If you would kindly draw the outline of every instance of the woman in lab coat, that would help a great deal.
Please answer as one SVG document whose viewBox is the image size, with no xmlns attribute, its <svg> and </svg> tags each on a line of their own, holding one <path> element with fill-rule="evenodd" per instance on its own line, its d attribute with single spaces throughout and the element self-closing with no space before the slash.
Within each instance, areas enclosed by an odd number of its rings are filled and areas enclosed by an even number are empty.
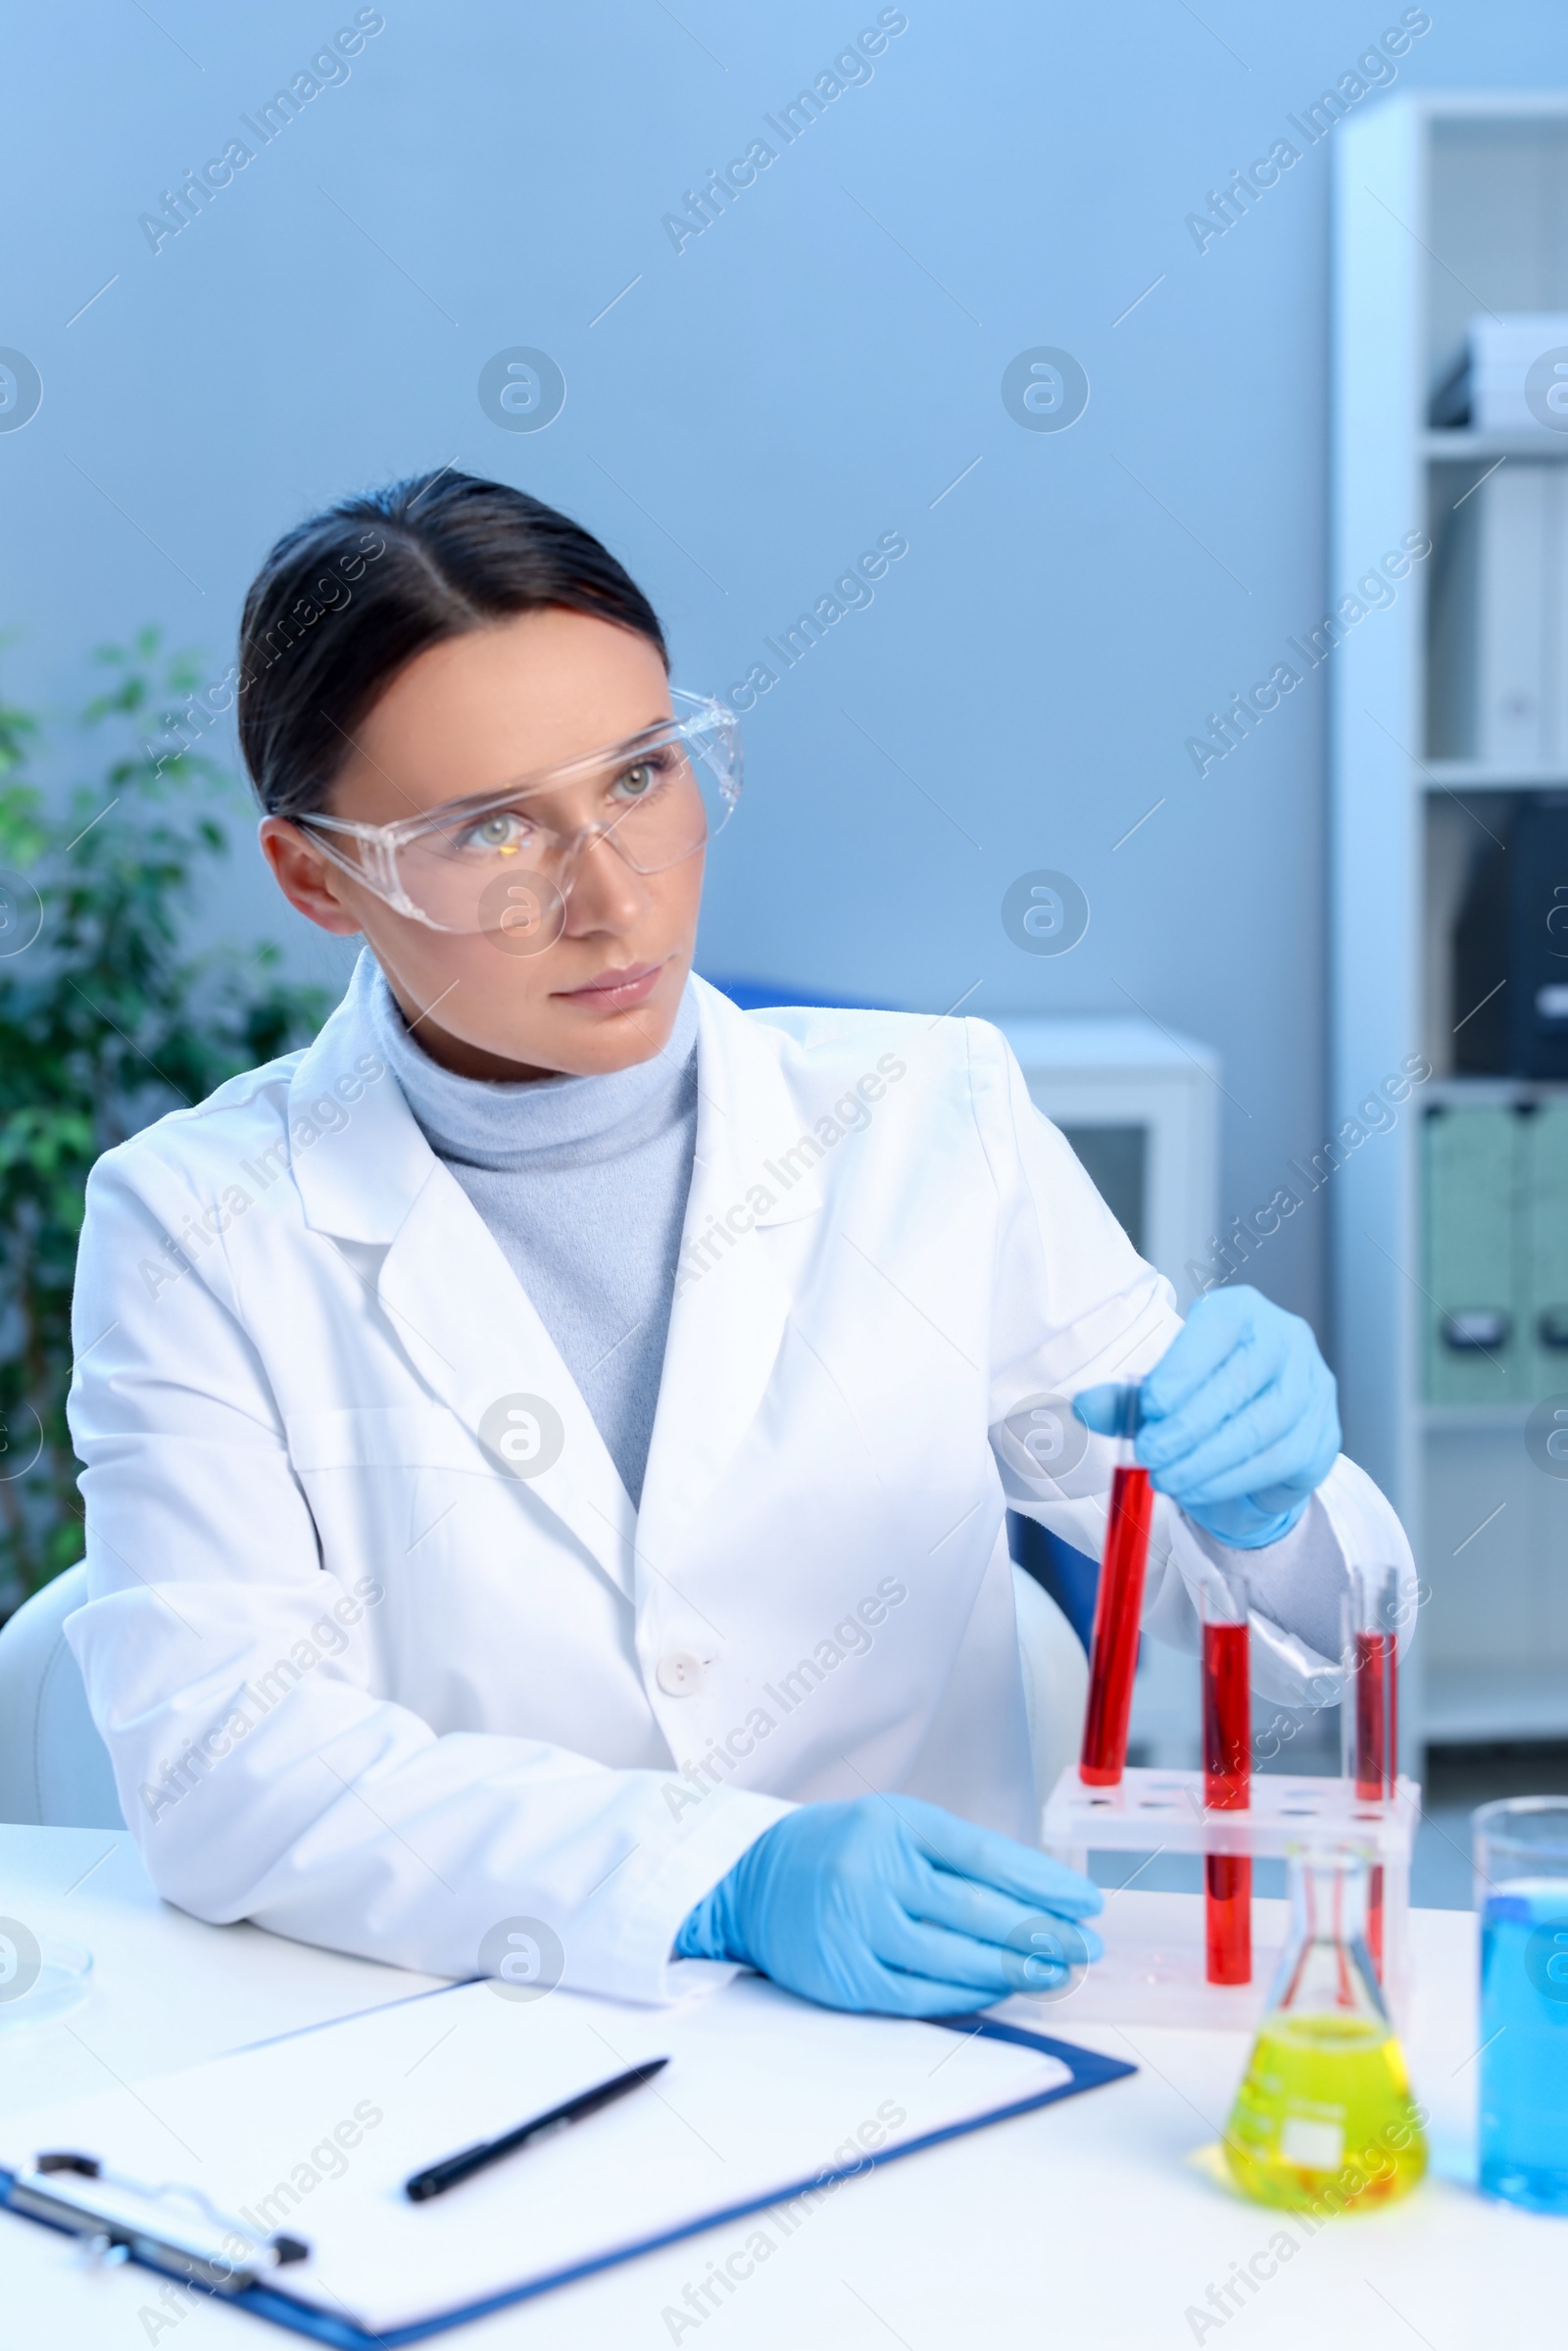
<svg viewBox="0 0 1568 2351">
<path fill-rule="evenodd" d="M 91 1598 L 68 1626 L 129 1822 L 159 1889 L 185 1909 L 435 1972 L 663 1999 L 700 1960 L 738 1960 L 836 2005 L 953 2013 L 1055 1978 L 1099 1896 L 1040 1851 L 1004 1512 L 1011 1504 L 1092 1552 L 1103 1537 L 1113 1383 L 1144 1378 L 1141 1452 L 1157 1485 L 1147 1626 L 1192 1648 L 1196 1581 L 1217 1564 L 1251 1605 L 1259 1686 L 1298 1704 L 1338 1653 L 1338 1604 L 1348 1562 L 1409 1558 L 1391 1509 L 1338 1448 L 1333 1385 L 1304 1327 L 1250 1292 L 1211 1294 L 1182 1329 L 1168 1285 L 1136 1255 L 990 1025 L 973 1018 L 803 1010 L 744 1014 L 691 973 L 706 847 L 740 784 L 735 720 L 718 705 L 671 691 L 660 623 L 621 566 L 571 521 L 515 491 L 450 471 L 337 507 L 279 542 L 246 604 L 239 724 L 271 871 L 292 906 L 326 931 L 367 941 L 347 995 L 313 1046 L 241 1076 L 105 1155 L 92 1174 L 80 1255 L 71 1422 L 83 1472 Z"/>
</svg>

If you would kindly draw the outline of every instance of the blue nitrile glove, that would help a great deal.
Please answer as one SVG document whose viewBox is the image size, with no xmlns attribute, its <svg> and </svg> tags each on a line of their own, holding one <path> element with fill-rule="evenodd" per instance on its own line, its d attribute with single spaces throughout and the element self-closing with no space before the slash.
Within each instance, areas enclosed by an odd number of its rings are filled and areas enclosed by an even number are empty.
<svg viewBox="0 0 1568 2351">
<path fill-rule="evenodd" d="M 1212 1290 L 1197 1300 L 1180 1334 L 1142 1386 L 1135 1456 L 1155 1486 L 1218 1542 L 1249 1550 L 1275 1543 L 1295 1525 L 1336 1459 L 1341 1442 L 1336 1386 L 1307 1324 L 1247 1286 Z M 1086 1389 L 1073 1402 L 1078 1417 L 1099 1434 L 1118 1434 L 1121 1387 L 1109 1385 Z"/>
<path fill-rule="evenodd" d="M 1102 1907 L 1100 1891 L 1078 1873 L 1002 1835 L 974 1826 L 926 1801 L 903 1796 L 870 1795 L 857 1800 L 808 1803 L 767 1829 L 686 1919 L 675 1941 L 677 1956 L 744 1961 L 790 1990 L 835 2008 L 914 2016 L 970 2013 L 1014 1992 L 1060 1988 L 1070 1970 L 1103 1954 L 1098 1935 L 1076 1924 Z"/>
</svg>

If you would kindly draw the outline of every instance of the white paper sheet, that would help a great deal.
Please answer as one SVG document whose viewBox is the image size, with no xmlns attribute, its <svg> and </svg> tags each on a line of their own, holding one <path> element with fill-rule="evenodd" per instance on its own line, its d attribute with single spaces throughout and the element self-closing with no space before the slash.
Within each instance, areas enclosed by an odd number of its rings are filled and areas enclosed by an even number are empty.
<svg viewBox="0 0 1568 2351">
<path fill-rule="evenodd" d="M 311 2259 L 275 2274 L 275 2288 L 380 2331 L 435 2316 L 777 2191 L 818 2173 L 1043 2093 L 1069 2078 L 1059 2061 L 1015 2045 L 898 2021 L 849 2017 L 801 2003 L 760 1979 L 745 1975 L 707 2000 L 661 2012 L 559 1992 L 520 2003 L 480 1983 L 372 2013 L 97 2097 L 9 2118 L 0 2127 L 0 2161 L 17 2170 L 45 2148 L 76 2148 L 143 2180 L 191 2183 L 222 2211 L 310 2241 Z M 637 2062 L 663 2054 L 671 2061 L 658 2079 L 611 2107 L 421 2206 L 401 2192 L 409 2175 L 479 2139 L 494 2136 Z"/>
</svg>

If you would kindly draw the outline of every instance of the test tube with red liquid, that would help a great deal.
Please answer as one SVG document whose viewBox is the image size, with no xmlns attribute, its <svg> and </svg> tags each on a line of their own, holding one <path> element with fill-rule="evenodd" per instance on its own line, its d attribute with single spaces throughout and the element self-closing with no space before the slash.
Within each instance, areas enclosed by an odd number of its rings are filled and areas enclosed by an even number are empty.
<svg viewBox="0 0 1568 2351">
<path fill-rule="evenodd" d="M 1217 1573 L 1205 1576 L 1201 1588 L 1202 1672 L 1201 1676 L 1205 1811 L 1246 1810 L 1250 1804 L 1250 1634 L 1246 1607 Z M 1248 1984 L 1251 1980 L 1251 1914 L 1252 1868 L 1250 1856 L 1210 1854 L 1204 1856 L 1206 1980 L 1216 1985 Z"/>
<path fill-rule="evenodd" d="M 1357 1798 L 1364 1802 L 1385 1802 L 1396 1792 L 1398 1761 L 1397 1683 L 1397 1631 L 1400 1603 L 1399 1574 L 1394 1566 L 1353 1567 L 1344 1606 L 1344 1694 L 1342 1704 L 1342 1744 L 1345 1776 L 1353 1780 Z M 1375 1863 L 1370 1872 L 1367 1923 L 1367 1948 L 1381 1979 L 1384 1962 L 1384 1870 Z"/>
<path fill-rule="evenodd" d="M 1148 1472 L 1133 1463 L 1132 1445 L 1140 1423 L 1140 1389 L 1132 1384 L 1124 1389 L 1119 1436 L 1121 1456 L 1114 1469 L 1105 1545 L 1100 1575 L 1091 1648 L 1089 1691 L 1079 1771 L 1083 1784 L 1101 1787 L 1118 1784 L 1125 1769 L 1153 1497 Z"/>
</svg>

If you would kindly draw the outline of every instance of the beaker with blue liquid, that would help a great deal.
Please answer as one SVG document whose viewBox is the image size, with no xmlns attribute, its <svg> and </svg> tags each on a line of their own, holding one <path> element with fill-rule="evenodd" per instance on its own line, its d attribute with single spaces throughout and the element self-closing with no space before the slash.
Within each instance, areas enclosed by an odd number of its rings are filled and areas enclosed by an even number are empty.
<svg viewBox="0 0 1568 2351">
<path fill-rule="evenodd" d="M 1568 1798 L 1544 1796 L 1507 1799 L 1481 1806 L 1472 1817 L 1477 1905 L 1481 1913 L 1481 1958 L 1479 2171 L 1482 2189 L 1532 2211 L 1568 2215 Z"/>
</svg>

